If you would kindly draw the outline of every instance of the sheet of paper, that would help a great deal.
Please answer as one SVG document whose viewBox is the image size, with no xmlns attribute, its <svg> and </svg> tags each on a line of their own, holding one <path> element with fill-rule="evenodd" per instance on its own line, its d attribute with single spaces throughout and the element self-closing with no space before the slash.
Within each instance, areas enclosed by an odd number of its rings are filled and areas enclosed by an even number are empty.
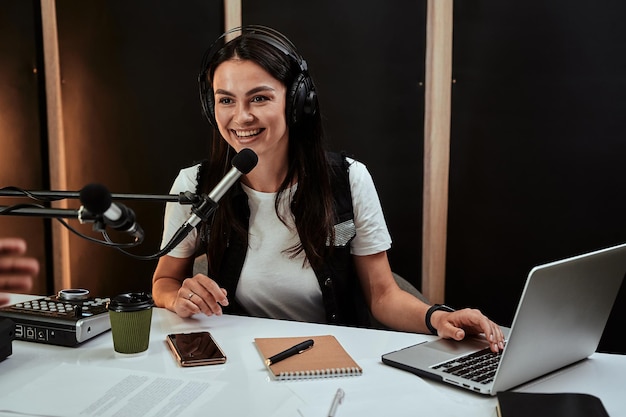
<svg viewBox="0 0 626 417">
<path fill-rule="evenodd" d="M 10 394 L 10 398 L 1 398 L 0 412 L 37 416 L 66 417 L 74 416 L 89 417 L 132 417 L 141 416 L 168 417 L 178 416 L 204 406 L 224 387 L 225 383 L 198 380 L 173 378 L 156 374 L 80 365 L 61 364 Z"/>
<path fill-rule="evenodd" d="M 405 417 L 424 416 L 453 417 L 496 417 L 495 403 L 493 399 L 475 395 L 470 393 L 466 396 L 451 395 L 446 391 L 447 387 L 437 388 L 411 373 L 399 371 L 379 382 L 385 385 L 385 396 L 381 397 L 379 384 L 359 384 L 359 377 L 341 377 L 329 378 L 318 381 L 303 381 L 298 384 L 290 384 L 289 388 L 305 401 L 306 405 L 301 406 L 298 410 L 301 417 L 316 417 L 328 415 L 332 401 L 338 388 L 343 388 L 345 396 L 336 413 L 337 417 L 348 416 L 384 416 Z M 365 372 L 375 372 L 375 367 L 386 366 L 377 361 L 359 359 Z M 315 398 L 310 393 L 316 393 Z"/>
</svg>

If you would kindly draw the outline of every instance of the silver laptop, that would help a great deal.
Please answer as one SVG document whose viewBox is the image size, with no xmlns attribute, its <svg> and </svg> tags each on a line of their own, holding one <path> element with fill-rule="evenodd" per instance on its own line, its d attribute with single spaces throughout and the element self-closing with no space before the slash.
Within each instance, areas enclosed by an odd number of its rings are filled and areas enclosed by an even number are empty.
<svg viewBox="0 0 626 417">
<path fill-rule="evenodd" d="M 510 329 L 503 329 L 508 338 L 504 349 L 499 355 L 489 352 L 488 344 L 483 337 L 471 337 L 459 342 L 441 339 L 415 345 L 382 355 L 383 363 L 426 377 L 484 394 L 494 395 L 586 358 L 596 350 L 626 272 L 626 244 L 616 246 L 535 267 L 529 274 Z M 482 369 L 488 360 L 494 362 L 489 369 Z M 464 369 L 469 362 L 471 370 Z"/>
</svg>

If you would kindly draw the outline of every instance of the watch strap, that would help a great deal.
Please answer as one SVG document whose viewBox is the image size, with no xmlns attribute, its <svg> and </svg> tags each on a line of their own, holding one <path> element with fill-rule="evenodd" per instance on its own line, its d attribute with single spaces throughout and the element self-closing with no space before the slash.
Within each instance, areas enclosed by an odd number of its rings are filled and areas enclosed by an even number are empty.
<svg viewBox="0 0 626 417">
<path fill-rule="evenodd" d="M 431 333 L 431 334 L 436 335 L 438 334 L 437 329 L 432 325 L 431 321 L 431 317 L 434 312 L 439 310 L 449 312 L 454 312 L 455 310 L 447 305 L 441 304 L 433 304 L 427 311 L 425 317 L 425 322 L 426 326 Z"/>
</svg>

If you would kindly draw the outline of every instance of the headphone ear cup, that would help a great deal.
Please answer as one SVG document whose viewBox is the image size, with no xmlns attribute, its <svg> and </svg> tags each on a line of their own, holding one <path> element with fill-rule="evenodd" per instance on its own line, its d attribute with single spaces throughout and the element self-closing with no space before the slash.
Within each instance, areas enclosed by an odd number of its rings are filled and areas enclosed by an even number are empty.
<svg viewBox="0 0 626 417">
<path fill-rule="evenodd" d="M 218 127 L 215 117 L 215 105 L 213 97 L 213 89 L 208 89 L 205 94 L 204 103 L 205 111 L 205 115 L 207 119 L 212 126 L 217 129 Z"/>
<path fill-rule="evenodd" d="M 317 96 L 311 79 L 304 71 L 298 75 L 289 92 L 287 104 L 287 119 L 291 128 L 303 123 L 305 119 L 309 119 L 317 113 Z"/>
<path fill-rule="evenodd" d="M 209 122 L 213 127 L 217 128 L 217 124 L 215 118 L 215 105 L 213 95 L 213 90 L 210 86 L 206 78 L 208 74 L 203 70 L 199 77 L 199 92 L 203 113 Z"/>
</svg>

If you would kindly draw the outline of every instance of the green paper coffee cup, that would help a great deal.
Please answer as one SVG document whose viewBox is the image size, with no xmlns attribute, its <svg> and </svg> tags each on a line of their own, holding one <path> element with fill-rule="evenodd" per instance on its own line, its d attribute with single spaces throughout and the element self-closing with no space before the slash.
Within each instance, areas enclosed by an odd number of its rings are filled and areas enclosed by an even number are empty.
<svg viewBox="0 0 626 417">
<path fill-rule="evenodd" d="M 138 353 L 148 350 L 149 344 L 152 311 L 154 304 L 152 297 L 146 293 L 124 293 L 115 297 L 110 301 L 108 307 L 114 348 L 115 352 L 127 354 Z"/>
</svg>

